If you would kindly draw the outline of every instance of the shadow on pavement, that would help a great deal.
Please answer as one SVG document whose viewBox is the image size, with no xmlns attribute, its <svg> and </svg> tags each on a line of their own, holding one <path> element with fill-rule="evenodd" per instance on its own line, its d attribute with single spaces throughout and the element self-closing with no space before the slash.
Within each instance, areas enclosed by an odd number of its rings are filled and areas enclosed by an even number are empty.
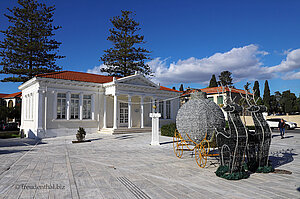
<svg viewBox="0 0 300 199">
<path fill-rule="evenodd" d="M 132 135 L 125 135 L 121 136 L 115 137 L 115 139 L 130 139 L 135 137 Z"/>
<path fill-rule="evenodd" d="M 0 139 L 0 147 L 6 147 L 23 146 L 28 146 L 32 145 L 32 146 L 37 144 L 37 142 L 39 146 L 41 144 L 45 144 L 47 143 L 40 141 L 42 140 L 37 139 L 19 138 L 10 138 L 6 139 Z"/>
<path fill-rule="evenodd" d="M 173 143 L 173 141 L 170 141 L 166 142 L 161 142 L 160 145 L 169 144 Z"/>
<path fill-rule="evenodd" d="M 269 155 L 269 160 L 271 160 L 273 167 L 276 168 L 282 165 L 292 162 L 294 159 L 293 155 L 294 156 L 298 155 L 298 154 L 291 152 L 295 149 L 286 149 L 288 150 L 283 150 L 275 152 L 272 152 L 270 156 Z"/>
<path fill-rule="evenodd" d="M 0 155 L 7 154 L 15 153 L 22 152 L 26 152 L 30 150 L 0 150 Z"/>
<path fill-rule="evenodd" d="M 91 141 L 95 141 L 103 139 L 104 138 L 95 138 L 91 139 L 87 139 Z"/>
</svg>

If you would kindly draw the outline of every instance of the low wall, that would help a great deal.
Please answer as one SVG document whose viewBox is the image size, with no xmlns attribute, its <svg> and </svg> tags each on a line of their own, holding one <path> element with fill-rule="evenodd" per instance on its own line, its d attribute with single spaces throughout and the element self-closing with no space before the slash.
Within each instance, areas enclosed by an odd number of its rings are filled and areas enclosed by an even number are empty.
<svg viewBox="0 0 300 199">
<path fill-rule="evenodd" d="M 297 127 L 300 127 L 300 115 L 282 115 L 278 116 L 267 116 L 267 119 L 276 118 L 282 118 L 287 121 L 292 122 L 293 122 L 297 123 Z M 241 116 L 241 120 L 242 120 L 244 124 L 245 122 L 247 126 L 254 126 L 253 120 L 251 116 L 244 116 L 246 117 Z"/>
</svg>

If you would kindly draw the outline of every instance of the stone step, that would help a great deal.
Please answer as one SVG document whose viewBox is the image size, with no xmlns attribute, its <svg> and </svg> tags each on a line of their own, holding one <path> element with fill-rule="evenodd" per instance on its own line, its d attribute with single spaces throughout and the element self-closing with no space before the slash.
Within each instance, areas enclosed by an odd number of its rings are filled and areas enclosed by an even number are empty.
<svg viewBox="0 0 300 199">
<path fill-rule="evenodd" d="M 147 127 L 143 128 L 122 128 L 114 129 L 110 128 L 102 129 L 99 131 L 98 131 L 99 133 L 110 134 L 123 134 L 134 133 L 138 133 L 151 132 L 152 130 L 152 128 L 150 127 Z"/>
</svg>

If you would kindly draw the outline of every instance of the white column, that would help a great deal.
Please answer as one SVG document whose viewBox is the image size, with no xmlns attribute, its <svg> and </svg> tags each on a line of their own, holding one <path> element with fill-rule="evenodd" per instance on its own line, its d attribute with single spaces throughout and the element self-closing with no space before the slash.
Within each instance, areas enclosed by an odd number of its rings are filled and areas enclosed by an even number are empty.
<svg viewBox="0 0 300 199">
<path fill-rule="evenodd" d="M 47 110 L 48 106 L 47 108 L 48 102 L 47 91 L 47 87 L 46 90 L 44 93 L 44 130 L 46 133 L 47 125 Z"/>
<path fill-rule="evenodd" d="M 159 119 L 161 116 L 161 114 L 159 113 L 150 113 L 149 115 L 152 119 L 152 138 L 151 145 L 158 146 L 156 145 L 160 145 L 159 140 Z"/>
<path fill-rule="evenodd" d="M 104 113 L 103 118 L 103 128 L 107 128 L 107 124 L 106 117 L 107 117 L 106 110 L 106 97 L 104 93 L 103 100 L 103 104 L 104 102 L 103 109 L 103 115 Z"/>
<path fill-rule="evenodd" d="M 83 95 L 82 91 L 79 95 L 79 119 L 82 120 L 83 118 Z"/>
<path fill-rule="evenodd" d="M 67 92 L 66 101 L 67 99 L 67 105 L 66 109 L 67 109 L 66 119 L 69 120 L 70 118 L 70 114 L 71 110 L 70 112 L 71 100 L 71 93 L 69 92 Z"/>
<path fill-rule="evenodd" d="M 53 106 L 53 117 L 51 118 L 56 119 L 57 117 L 57 91 L 52 91 L 54 97 Z"/>
<path fill-rule="evenodd" d="M 91 99 L 91 106 L 92 116 L 92 120 L 95 120 L 95 94 L 92 94 Z"/>
<path fill-rule="evenodd" d="M 118 113 L 117 115 L 118 112 L 117 107 L 118 109 L 118 104 L 116 103 L 118 103 L 117 99 L 117 95 L 115 93 L 114 98 L 114 108 L 113 123 L 113 129 L 117 129 L 117 121 Z"/>
<path fill-rule="evenodd" d="M 164 100 L 163 103 L 163 118 L 166 119 L 167 119 L 167 115 L 166 112 L 167 114 L 166 104 L 166 100 Z"/>
<path fill-rule="evenodd" d="M 43 111 L 44 111 L 43 107 L 44 99 L 44 95 L 43 91 L 39 90 L 37 94 L 37 106 L 38 104 L 37 114 L 38 118 L 37 119 L 37 130 L 42 129 L 43 129 Z"/>
<path fill-rule="evenodd" d="M 140 121 L 140 128 L 144 128 L 144 103 L 143 105 L 144 101 L 144 96 L 140 96 L 140 101 L 141 105 L 140 110 L 141 110 L 140 115 L 141 113 L 140 118 L 141 116 Z"/>
<path fill-rule="evenodd" d="M 128 128 L 132 128 L 132 126 L 131 119 L 132 121 L 131 116 L 132 118 L 131 113 L 131 108 L 132 110 L 131 101 L 131 97 L 132 96 L 128 95 Z"/>
</svg>

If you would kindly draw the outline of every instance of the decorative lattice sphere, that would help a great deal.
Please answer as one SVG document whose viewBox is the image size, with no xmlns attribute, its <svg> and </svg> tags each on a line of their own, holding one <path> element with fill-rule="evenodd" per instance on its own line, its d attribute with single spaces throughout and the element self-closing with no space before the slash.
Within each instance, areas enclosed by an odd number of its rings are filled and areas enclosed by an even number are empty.
<svg viewBox="0 0 300 199">
<path fill-rule="evenodd" d="M 206 93 L 202 92 L 196 92 L 191 94 L 191 99 L 186 103 L 182 105 L 177 114 L 176 121 L 176 125 L 179 132 L 184 140 L 189 140 L 188 135 L 191 139 L 197 143 L 200 143 L 205 137 L 206 132 L 207 134 L 206 139 L 210 139 L 217 128 L 219 132 L 221 129 L 225 128 L 225 118 L 223 113 L 221 109 L 217 104 L 210 100 L 206 99 Z"/>
</svg>

